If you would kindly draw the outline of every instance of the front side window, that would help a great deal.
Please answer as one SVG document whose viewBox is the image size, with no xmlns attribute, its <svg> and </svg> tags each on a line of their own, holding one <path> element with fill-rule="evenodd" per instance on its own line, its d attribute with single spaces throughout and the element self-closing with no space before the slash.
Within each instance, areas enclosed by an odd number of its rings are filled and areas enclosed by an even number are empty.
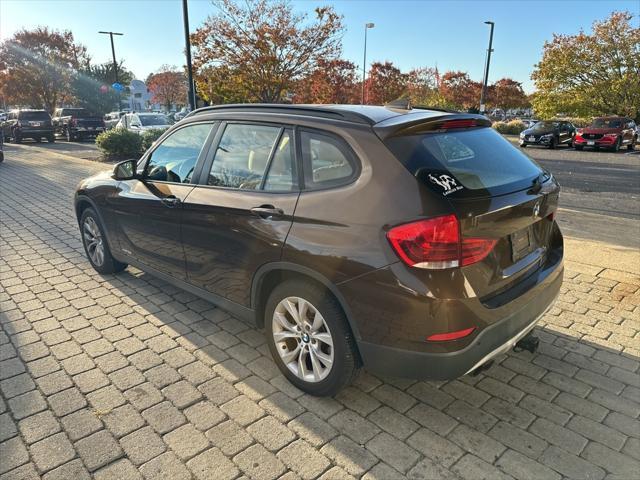
<svg viewBox="0 0 640 480">
<path fill-rule="evenodd" d="M 245 124 L 228 124 L 219 143 L 207 181 L 207 185 L 250 190 L 255 190 L 259 188 L 275 144 L 281 134 L 281 128 L 273 126 Z"/>
<path fill-rule="evenodd" d="M 317 132 L 302 131 L 300 135 L 304 165 L 305 185 L 312 188 L 317 187 L 325 187 L 348 183 L 354 175 L 356 171 L 355 159 L 349 148 L 343 140 L 335 136 Z"/>
<path fill-rule="evenodd" d="M 212 124 L 193 124 L 177 130 L 165 139 L 154 149 L 149 158 L 146 169 L 146 176 L 151 180 L 178 183 L 191 183 L 193 172 L 202 149 L 212 128 Z"/>
</svg>

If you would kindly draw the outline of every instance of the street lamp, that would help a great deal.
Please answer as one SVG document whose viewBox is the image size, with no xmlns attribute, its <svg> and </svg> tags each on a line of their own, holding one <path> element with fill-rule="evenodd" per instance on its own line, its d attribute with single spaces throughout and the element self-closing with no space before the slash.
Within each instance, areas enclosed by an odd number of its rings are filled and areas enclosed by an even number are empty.
<svg viewBox="0 0 640 480">
<path fill-rule="evenodd" d="M 362 90 L 362 97 L 361 104 L 365 105 L 365 93 L 366 71 L 366 64 L 367 42 L 367 30 L 375 27 L 374 23 L 365 23 L 364 49 L 364 53 L 363 68 L 362 66 L 363 71 Z"/>
<path fill-rule="evenodd" d="M 119 36 L 123 36 L 123 33 L 108 31 L 99 31 L 98 34 L 107 34 L 110 36 L 110 40 L 112 52 L 112 58 L 113 62 L 114 74 L 115 79 L 113 87 L 118 91 L 118 110 L 120 110 L 121 104 L 121 87 L 119 86 L 118 71 L 117 63 L 116 58 L 113 37 L 114 35 Z M 115 86 L 118 85 L 118 87 Z"/>
<path fill-rule="evenodd" d="M 185 50 L 187 66 L 188 84 L 188 98 L 191 111 L 195 110 L 196 106 L 196 94 L 194 86 L 193 79 L 191 56 L 190 34 L 189 31 L 188 6 L 187 0 L 183 0 L 183 16 L 185 40 Z"/>
<path fill-rule="evenodd" d="M 491 53 L 493 52 L 492 45 L 493 36 L 494 30 L 494 25 L 495 25 L 493 21 L 486 21 L 483 23 L 490 25 L 490 35 L 489 44 L 488 48 L 487 53 L 483 83 L 481 92 L 480 105 L 480 113 L 484 115 L 485 109 L 485 100 L 488 81 L 490 63 L 491 57 Z"/>
</svg>

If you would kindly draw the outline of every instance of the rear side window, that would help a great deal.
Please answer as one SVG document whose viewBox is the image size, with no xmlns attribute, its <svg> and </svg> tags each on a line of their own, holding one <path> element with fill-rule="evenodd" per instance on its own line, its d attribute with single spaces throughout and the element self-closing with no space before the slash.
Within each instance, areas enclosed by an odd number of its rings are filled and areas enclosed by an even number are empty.
<svg viewBox="0 0 640 480">
<path fill-rule="evenodd" d="M 385 141 L 388 147 L 407 169 L 437 191 L 446 195 L 450 193 L 456 196 L 480 196 L 507 193 L 531 186 L 531 181 L 542 173 L 542 169 L 532 160 L 491 128 L 477 128 L 465 130 L 454 130 L 444 133 L 429 133 L 417 135 L 393 137 Z"/>
<path fill-rule="evenodd" d="M 354 154 L 344 140 L 332 135 L 318 132 L 302 130 L 300 136 L 304 166 L 304 172 L 305 184 L 307 188 L 321 188 L 342 185 L 350 182 L 357 173 L 357 166 Z"/>
<path fill-rule="evenodd" d="M 228 124 L 219 143 L 207 181 L 208 185 L 249 190 L 255 190 L 259 189 L 273 149 L 281 133 L 281 127 L 247 124 Z"/>
</svg>

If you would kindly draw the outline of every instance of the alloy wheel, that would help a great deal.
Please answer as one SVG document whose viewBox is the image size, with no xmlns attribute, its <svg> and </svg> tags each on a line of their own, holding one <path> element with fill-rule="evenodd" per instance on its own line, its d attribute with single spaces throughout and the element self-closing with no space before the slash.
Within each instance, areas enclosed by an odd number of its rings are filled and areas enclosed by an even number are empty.
<svg viewBox="0 0 640 480">
<path fill-rule="evenodd" d="M 274 311 L 272 322 L 273 339 L 277 350 L 283 362 L 292 373 L 302 380 L 313 383 L 321 381 L 327 377 L 334 363 L 334 349 L 332 336 L 326 321 L 316 307 L 306 300 L 299 297 L 287 297 L 280 301 Z"/>
<path fill-rule="evenodd" d="M 102 235 L 98 226 L 93 217 L 89 216 L 84 220 L 83 231 L 83 238 L 86 248 L 88 254 L 93 263 L 97 266 L 102 266 L 104 262 L 104 245 Z"/>
</svg>

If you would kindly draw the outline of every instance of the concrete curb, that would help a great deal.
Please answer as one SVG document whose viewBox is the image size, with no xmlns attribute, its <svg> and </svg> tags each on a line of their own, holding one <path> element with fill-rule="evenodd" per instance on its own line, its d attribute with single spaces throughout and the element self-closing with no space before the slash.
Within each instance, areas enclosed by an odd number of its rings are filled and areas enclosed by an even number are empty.
<svg viewBox="0 0 640 480">
<path fill-rule="evenodd" d="M 565 262 L 566 266 L 576 271 L 636 285 L 640 285 L 640 250 L 611 244 L 569 237 L 565 237 Z"/>
</svg>

